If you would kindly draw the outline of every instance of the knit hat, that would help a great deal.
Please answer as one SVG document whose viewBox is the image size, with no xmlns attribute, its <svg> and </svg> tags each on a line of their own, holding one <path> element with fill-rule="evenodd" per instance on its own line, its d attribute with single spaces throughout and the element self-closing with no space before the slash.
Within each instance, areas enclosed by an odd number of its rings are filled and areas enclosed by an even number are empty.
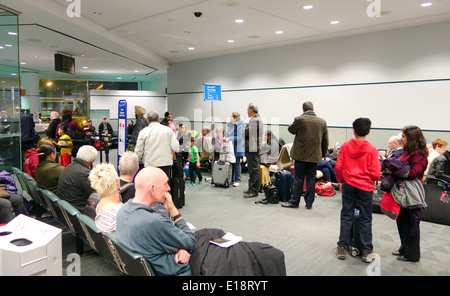
<svg viewBox="0 0 450 296">
<path fill-rule="evenodd" d="M 145 114 L 146 112 L 145 108 L 144 108 L 140 106 L 135 106 L 135 111 L 136 115 L 140 116 Z"/>
</svg>

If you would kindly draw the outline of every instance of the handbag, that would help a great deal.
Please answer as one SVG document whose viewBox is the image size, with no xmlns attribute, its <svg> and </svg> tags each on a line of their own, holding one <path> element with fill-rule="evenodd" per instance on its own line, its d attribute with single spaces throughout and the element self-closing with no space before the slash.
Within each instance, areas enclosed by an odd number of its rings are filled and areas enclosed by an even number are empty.
<svg viewBox="0 0 450 296">
<path fill-rule="evenodd" d="M 404 179 L 399 183 L 394 184 L 391 190 L 392 195 L 394 199 L 398 205 L 404 208 L 408 208 L 416 206 L 421 205 L 425 208 L 427 206 L 425 200 L 425 191 L 422 182 L 417 178 L 415 179 Z"/>
<path fill-rule="evenodd" d="M 390 192 L 384 192 L 384 193 L 381 200 L 380 205 L 381 212 L 393 220 L 397 220 L 400 211 L 400 207 L 394 199 L 392 193 Z"/>
<path fill-rule="evenodd" d="M 226 162 L 235 163 L 236 161 L 233 144 L 230 142 L 224 142 L 222 145 L 220 153 L 220 160 L 222 160 Z"/>
<path fill-rule="evenodd" d="M 315 183 L 315 192 L 317 195 L 324 196 L 333 196 L 335 195 L 334 188 L 331 183 L 325 183 L 317 182 L 319 183 Z M 305 181 L 306 183 L 306 178 Z"/>
</svg>

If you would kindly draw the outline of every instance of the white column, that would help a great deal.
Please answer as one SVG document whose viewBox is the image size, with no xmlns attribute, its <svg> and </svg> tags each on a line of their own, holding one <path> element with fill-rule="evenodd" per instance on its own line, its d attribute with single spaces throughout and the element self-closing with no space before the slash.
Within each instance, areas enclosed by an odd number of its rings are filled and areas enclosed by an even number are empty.
<svg viewBox="0 0 450 296">
<path fill-rule="evenodd" d="M 39 94 L 39 78 L 37 72 L 21 72 L 21 89 L 25 90 L 25 95 L 21 97 L 22 101 L 22 109 L 30 109 L 31 115 L 35 112 L 40 112 L 41 110 Z"/>
</svg>

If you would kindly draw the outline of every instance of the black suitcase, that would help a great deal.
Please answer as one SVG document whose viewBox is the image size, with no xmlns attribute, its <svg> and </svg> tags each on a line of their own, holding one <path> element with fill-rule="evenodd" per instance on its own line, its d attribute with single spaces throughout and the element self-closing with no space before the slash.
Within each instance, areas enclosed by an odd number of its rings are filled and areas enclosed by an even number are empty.
<svg viewBox="0 0 450 296">
<path fill-rule="evenodd" d="M 172 199 L 174 203 L 174 204 L 178 209 L 183 207 L 185 204 L 185 180 L 182 178 L 172 178 L 170 181 L 171 192 Z"/>
<path fill-rule="evenodd" d="M 276 173 L 275 174 L 275 179 L 276 183 L 275 185 L 277 189 L 279 198 L 280 200 L 285 202 L 290 200 L 291 198 L 293 186 L 293 182 L 294 178 L 292 174 L 288 171 L 286 170 L 282 170 Z"/>
<path fill-rule="evenodd" d="M 353 222 L 353 223 L 350 235 L 351 239 L 349 249 L 350 254 L 355 257 L 361 255 L 361 243 L 359 229 L 359 208 L 356 208 L 354 213 Z"/>
</svg>

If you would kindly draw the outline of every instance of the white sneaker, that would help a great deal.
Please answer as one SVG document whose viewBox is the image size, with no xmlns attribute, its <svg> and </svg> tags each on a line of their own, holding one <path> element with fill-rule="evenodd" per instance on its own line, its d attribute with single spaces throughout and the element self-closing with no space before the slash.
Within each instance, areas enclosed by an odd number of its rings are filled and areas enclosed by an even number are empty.
<svg viewBox="0 0 450 296">
<path fill-rule="evenodd" d="M 238 187 L 242 184 L 238 182 L 234 182 L 236 183 L 233 183 L 233 184 L 234 187 Z"/>
</svg>

